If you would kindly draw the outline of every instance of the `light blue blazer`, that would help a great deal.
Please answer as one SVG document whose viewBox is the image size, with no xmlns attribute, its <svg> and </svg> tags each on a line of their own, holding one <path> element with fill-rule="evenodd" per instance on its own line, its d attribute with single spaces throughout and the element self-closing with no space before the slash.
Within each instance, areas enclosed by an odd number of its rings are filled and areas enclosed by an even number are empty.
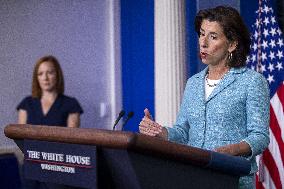
<svg viewBox="0 0 284 189">
<path fill-rule="evenodd" d="M 210 95 L 206 101 L 205 96 L 205 77 L 209 67 L 188 79 L 184 93 L 184 95 L 176 123 L 173 127 L 166 127 L 168 131 L 168 140 L 204 149 L 212 150 L 218 147 L 243 141 L 247 142 L 251 148 L 252 152 L 251 156 L 246 158 L 251 161 L 252 168 L 251 171 L 252 173 L 257 171 L 257 166 L 255 160 L 255 156 L 261 153 L 269 145 L 269 113 L 270 101 L 268 84 L 265 78 L 260 74 L 245 67 L 239 68 L 232 68 L 223 78 Z"/>
</svg>

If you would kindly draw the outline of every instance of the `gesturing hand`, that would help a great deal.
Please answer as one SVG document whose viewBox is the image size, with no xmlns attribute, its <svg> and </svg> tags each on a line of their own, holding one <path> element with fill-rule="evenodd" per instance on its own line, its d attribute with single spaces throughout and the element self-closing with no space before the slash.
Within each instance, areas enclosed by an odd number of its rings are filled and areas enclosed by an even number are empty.
<svg viewBox="0 0 284 189">
<path fill-rule="evenodd" d="M 147 108 L 144 110 L 144 114 L 145 114 L 142 120 L 139 125 L 139 129 L 140 133 L 145 134 L 151 136 L 157 136 L 157 135 L 162 133 L 162 129 L 163 127 L 154 121 L 148 109 Z"/>
</svg>

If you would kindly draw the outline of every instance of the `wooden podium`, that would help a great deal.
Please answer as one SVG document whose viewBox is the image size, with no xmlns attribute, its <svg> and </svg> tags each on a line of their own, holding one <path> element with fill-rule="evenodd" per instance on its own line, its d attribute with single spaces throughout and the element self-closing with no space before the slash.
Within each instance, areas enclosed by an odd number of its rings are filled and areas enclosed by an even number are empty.
<svg viewBox="0 0 284 189">
<path fill-rule="evenodd" d="M 6 136 L 17 141 L 21 149 L 21 141 L 26 139 L 30 140 L 43 141 L 71 144 L 78 144 L 96 146 L 97 170 L 97 188 L 104 189 L 113 188 L 124 189 L 178 189 L 189 188 L 194 189 L 198 188 L 203 189 L 222 188 L 238 188 L 238 183 L 239 177 L 248 174 L 250 170 L 250 163 L 243 158 L 229 156 L 201 149 L 178 144 L 160 139 L 155 137 L 146 136 L 142 134 L 129 132 L 82 128 L 73 128 L 46 126 L 37 126 L 12 124 L 5 127 L 4 131 Z"/>
</svg>

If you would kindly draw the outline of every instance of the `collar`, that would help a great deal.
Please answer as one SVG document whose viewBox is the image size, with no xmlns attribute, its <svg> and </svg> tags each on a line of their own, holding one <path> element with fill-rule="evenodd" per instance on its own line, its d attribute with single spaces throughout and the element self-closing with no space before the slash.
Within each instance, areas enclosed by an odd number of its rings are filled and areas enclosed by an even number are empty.
<svg viewBox="0 0 284 189">
<path fill-rule="evenodd" d="M 240 74 L 246 71 L 247 69 L 247 67 L 242 67 L 236 68 L 232 67 L 232 69 L 231 67 L 228 73 L 231 74 Z M 207 73 L 209 68 L 208 69 L 208 65 L 207 67 L 197 74 L 196 77 L 199 78 L 205 79 L 205 77 Z"/>
<path fill-rule="evenodd" d="M 204 90 L 204 83 L 205 77 L 208 71 L 208 65 L 206 68 L 197 74 L 196 75 L 197 78 L 199 78 L 198 81 L 201 84 L 198 86 L 202 87 L 200 89 L 200 97 L 202 100 L 203 98 L 205 103 L 209 101 L 222 91 L 228 86 L 232 83 L 233 83 L 237 74 L 240 74 L 246 71 L 247 69 L 246 67 L 234 68 L 230 68 L 229 72 L 225 74 L 224 78 L 223 78 L 206 100 L 205 101 L 204 94 L 205 94 Z"/>
</svg>

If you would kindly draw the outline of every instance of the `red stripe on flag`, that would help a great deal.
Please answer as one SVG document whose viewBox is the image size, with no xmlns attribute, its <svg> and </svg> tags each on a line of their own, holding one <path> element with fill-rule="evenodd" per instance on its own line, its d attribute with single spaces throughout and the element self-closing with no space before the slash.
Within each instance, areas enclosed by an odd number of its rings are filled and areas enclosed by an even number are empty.
<svg viewBox="0 0 284 189">
<path fill-rule="evenodd" d="M 284 167 L 284 144 L 281 134 L 281 129 L 276 118 L 275 112 L 274 111 L 271 105 L 270 106 L 270 128 L 273 133 L 274 136 L 278 144 L 279 150 L 280 152 L 283 165 Z M 276 156 L 275 158 L 277 158 Z"/>
<path fill-rule="evenodd" d="M 277 90 L 277 94 L 280 101 L 282 105 L 282 109 L 284 106 L 284 85 L 283 82 Z M 283 108 L 282 111 L 283 113 Z"/>
<path fill-rule="evenodd" d="M 266 166 L 269 172 L 269 174 L 274 183 L 274 184 L 277 189 L 281 189 L 282 187 L 282 186 L 279 174 L 278 169 L 274 160 L 269 150 L 267 149 L 266 149 L 263 154 L 263 159 L 264 163 Z"/>
<path fill-rule="evenodd" d="M 259 189 L 265 189 L 262 183 L 262 182 L 257 181 L 259 180 L 257 173 L 256 175 L 256 188 Z"/>
</svg>

